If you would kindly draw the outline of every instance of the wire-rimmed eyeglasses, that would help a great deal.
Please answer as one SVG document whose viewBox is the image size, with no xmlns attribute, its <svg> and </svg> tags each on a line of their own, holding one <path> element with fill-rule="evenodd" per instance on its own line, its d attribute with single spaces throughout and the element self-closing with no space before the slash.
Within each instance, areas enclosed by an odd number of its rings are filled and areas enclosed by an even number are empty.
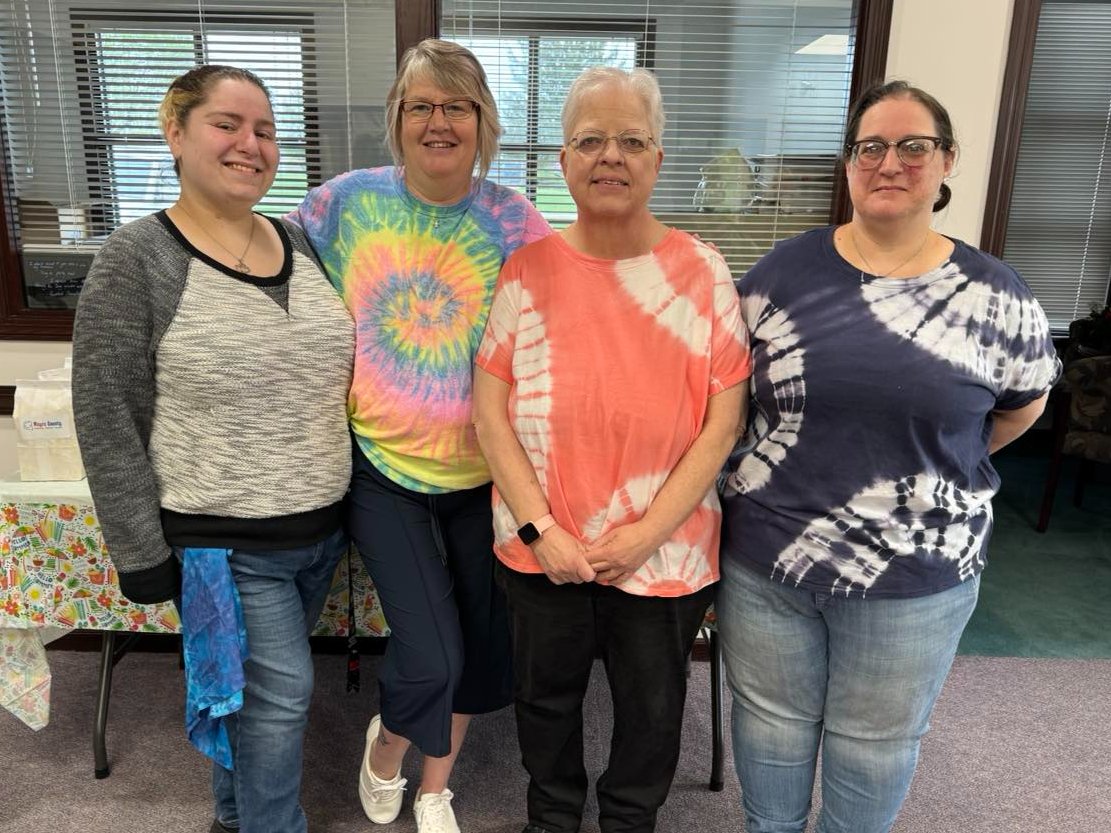
<svg viewBox="0 0 1111 833">
<path fill-rule="evenodd" d="M 929 136 L 908 136 L 896 141 L 884 141 L 880 139 L 866 139 L 845 145 L 851 162 L 865 170 L 877 168 L 886 157 L 890 147 L 894 147 L 899 160 L 908 167 L 919 167 L 930 163 L 938 147 L 947 149 L 946 143 L 939 137 Z"/>
<path fill-rule="evenodd" d="M 624 131 L 616 135 L 608 135 L 601 131 L 591 130 L 581 131 L 569 140 L 568 145 L 578 152 L 586 156 L 594 156 L 600 154 L 605 148 L 610 140 L 614 140 L 619 151 L 624 154 L 636 154 L 648 150 L 650 145 L 655 141 L 652 136 L 645 131 L 633 129 Z"/>
<path fill-rule="evenodd" d="M 401 109 L 405 116 L 414 121 L 429 121 L 438 107 L 446 118 L 455 121 L 465 120 L 477 112 L 479 104 L 471 99 L 461 98 L 438 103 L 419 99 L 401 101 Z"/>
</svg>

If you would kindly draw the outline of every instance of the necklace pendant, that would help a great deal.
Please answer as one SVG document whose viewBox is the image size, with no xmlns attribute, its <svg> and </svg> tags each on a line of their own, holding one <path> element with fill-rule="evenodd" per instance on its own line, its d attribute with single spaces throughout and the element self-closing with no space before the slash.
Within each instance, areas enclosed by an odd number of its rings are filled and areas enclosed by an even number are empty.
<svg viewBox="0 0 1111 833">
<path fill-rule="evenodd" d="M 250 268 L 241 259 L 236 262 L 235 268 L 242 273 L 247 274 L 251 274 Z"/>
</svg>

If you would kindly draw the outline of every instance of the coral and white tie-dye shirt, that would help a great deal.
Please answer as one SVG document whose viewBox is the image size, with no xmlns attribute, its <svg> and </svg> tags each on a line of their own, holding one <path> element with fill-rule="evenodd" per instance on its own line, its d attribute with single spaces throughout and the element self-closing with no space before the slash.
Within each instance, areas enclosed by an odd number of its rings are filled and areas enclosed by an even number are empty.
<svg viewBox="0 0 1111 833">
<path fill-rule="evenodd" d="M 394 482 L 420 493 L 441 493 L 480 486 L 491 479 L 471 422 L 473 360 L 484 330 L 499 270 L 507 257 L 520 246 L 550 234 L 549 225 L 527 199 L 510 189 L 479 179 L 465 199 L 448 207 L 424 203 L 407 192 L 400 169 L 386 167 L 354 171 L 337 177 L 310 192 L 290 218 L 305 230 L 331 281 L 341 293 L 356 323 L 356 356 L 349 404 L 350 424 L 362 450 L 375 467 Z"/>
<path fill-rule="evenodd" d="M 509 419 L 533 466 L 558 524 L 590 544 L 613 528 L 641 519 L 671 472 L 702 430 L 709 397 L 743 381 L 751 372 L 747 336 L 730 272 L 720 255 L 683 232 L 671 229 L 649 255 L 617 261 L 592 258 L 576 251 L 557 234 L 518 251 L 505 264 L 476 364 L 511 385 Z M 633 595 L 678 596 L 694 592 L 717 579 L 721 504 L 713 488 L 668 542 L 619 587 Z M 518 524 L 494 489 L 495 551 L 507 566 L 523 573 L 543 572 L 531 549 L 516 536 Z"/>
<path fill-rule="evenodd" d="M 872 598 L 902 598 L 932 594 L 952 587 L 982 571 L 991 525 L 991 499 L 1000 483 L 988 455 L 993 411 L 1019 409 L 1045 393 L 1060 371 L 1045 315 L 1021 278 L 1006 264 L 959 241 L 947 263 L 914 279 L 867 277 L 837 254 L 832 229 L 823 227 L 780 244 L 749 271 L 740 283 L 744 319 L 751 330 L 754 392 L 742 457 L 726 483 L 723 556 L 776 580 L 820 593 Z"/>
</svg>

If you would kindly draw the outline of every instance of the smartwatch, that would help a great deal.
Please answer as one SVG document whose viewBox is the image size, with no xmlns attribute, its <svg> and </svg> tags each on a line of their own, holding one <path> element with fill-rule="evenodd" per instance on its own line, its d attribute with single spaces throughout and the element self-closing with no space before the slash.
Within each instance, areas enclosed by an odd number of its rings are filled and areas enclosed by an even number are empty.
<svg viewBox="0 0 1111 833">
<path fill-rule="evenodd" d="M 551 514 L 546 514 L 534 522 L 526 523 L 517 530 L 517 535 L 524 544 L 530 545 L 539 540 L 544 532 L 557 524 L 554 518 Z"/>
</svg>

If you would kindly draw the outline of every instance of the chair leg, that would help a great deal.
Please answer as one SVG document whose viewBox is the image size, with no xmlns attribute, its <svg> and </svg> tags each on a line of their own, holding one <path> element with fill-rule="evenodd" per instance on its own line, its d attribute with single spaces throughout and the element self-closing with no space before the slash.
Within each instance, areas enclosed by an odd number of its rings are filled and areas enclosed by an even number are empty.
<svg viewBox="0 0 1111 833">
<path fill-rule="evenodd" d="M 710 791 L 722 791 L 724 787 L 723 768 L 724 751 L 723 746 L 724 719 L 723 710 L 724 663 L 717 629 L 710 629 L 711 694 L 712 728 L 712 749 L 711 772 L 709 787 Z"/>
<path fill-rule="evenodd" d="M 1075 479 L 1073 500 L 1074 506 L 1081 507 L 1086 484 L 1091 474 L 1092 465 L 1092 461 L 1082 458 L 1079 462 L 1078 468 Z"/>
<path fill-rule="evenodd" d="M 97 780 L 108 777 L 110 773 L 106 749 L 106 728 L 113 670 L 115 659 L 115 648 L 116 632 L 107 631 L 102 634 L 102 642 L 99 672 L 99 680 L 93 740 L 94 758 L 94 775 Z"/>
<path fill-rule="evenodd" d="M 1059 393 L 1054 404 L 1053 421 L 1053 449 L 1038 521 L 1036 527 L 1036 532 L 1043 533 L 1047 530 L 1061 471 L 1063 454 L 1063 447 L 1067 424 L 1069 404 L 1069 396 Z"/>
</svg>

